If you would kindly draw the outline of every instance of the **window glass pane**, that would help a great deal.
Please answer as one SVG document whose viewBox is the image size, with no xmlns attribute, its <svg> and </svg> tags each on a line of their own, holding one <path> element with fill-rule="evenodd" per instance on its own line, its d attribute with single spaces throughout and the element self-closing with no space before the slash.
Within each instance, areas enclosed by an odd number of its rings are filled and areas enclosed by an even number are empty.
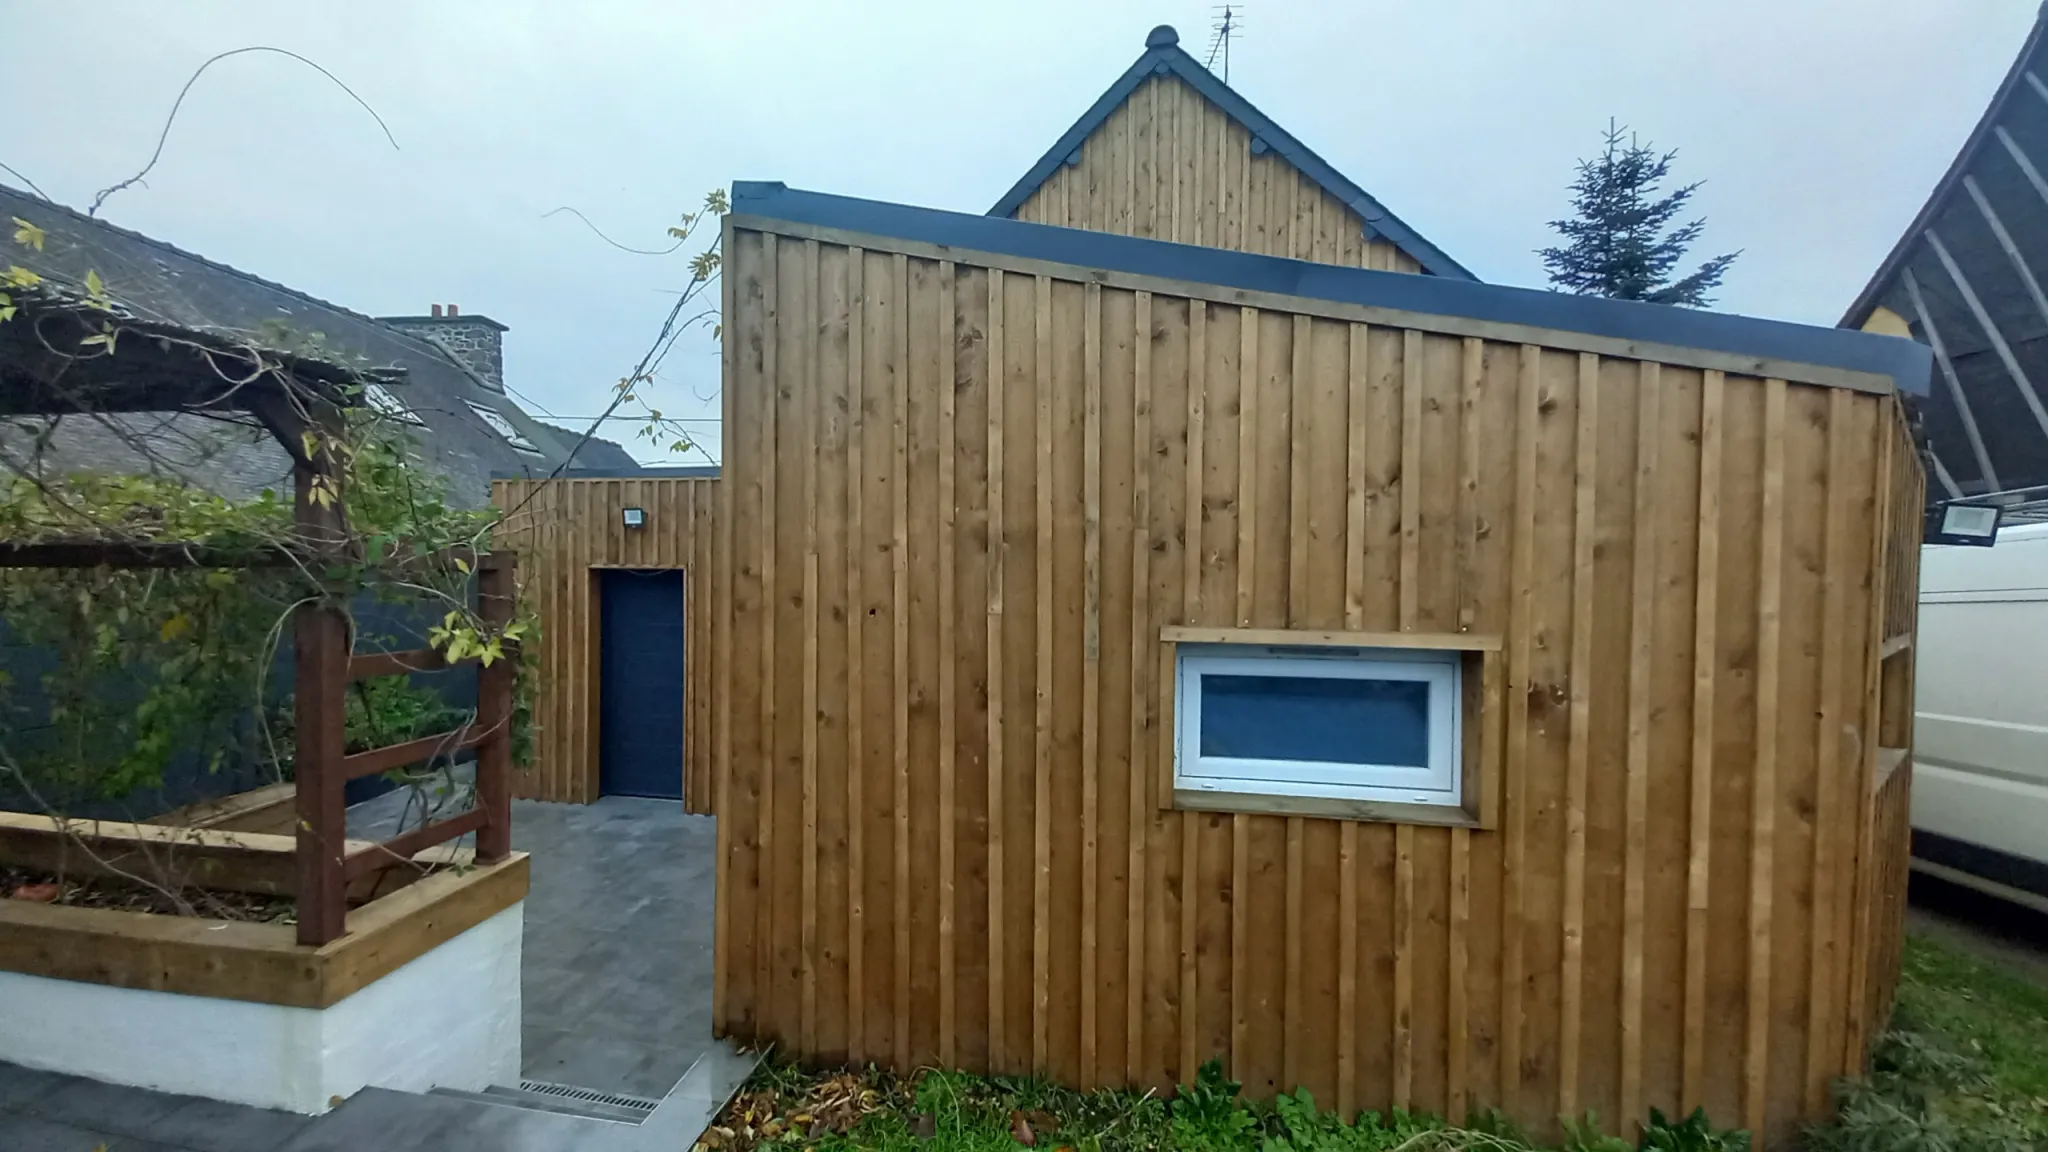
<svg viewBox="0 0 2048 1152">
<path fill-rule="evenodd" d="M 1210 757 L 1429 767 L 1429 683 L 1421 680 L 1229 675 L 1208 673 L 1200 679 L 1200 755 Z"/>
</svg>

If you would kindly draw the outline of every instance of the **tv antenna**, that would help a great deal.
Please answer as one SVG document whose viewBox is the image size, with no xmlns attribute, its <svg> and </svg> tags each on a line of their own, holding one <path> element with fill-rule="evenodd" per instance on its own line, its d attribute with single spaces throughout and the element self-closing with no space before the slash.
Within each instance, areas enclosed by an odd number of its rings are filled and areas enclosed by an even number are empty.
<svg viewBox="0 0 2048 1152">
<path fill-rule="evenodd" d="M 1244 24 L 1242 14 L 1245 5 L 1241 3 L 1227 3 L 1211 9 L 1219 15 L 1211 22 L 1213 34 L 1206 65 L 1212 71 L 1216 71 L 1219 58 L 1223 64 L 1219 73 L 1226 84 L 1229 78 L 1230 43 L 1241 32 Z"/>
</svg>

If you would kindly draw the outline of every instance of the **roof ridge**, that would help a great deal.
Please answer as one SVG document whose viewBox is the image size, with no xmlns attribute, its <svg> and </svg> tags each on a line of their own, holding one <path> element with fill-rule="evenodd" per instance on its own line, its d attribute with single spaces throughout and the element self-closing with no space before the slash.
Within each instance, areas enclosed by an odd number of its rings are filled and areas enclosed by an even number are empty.
<svg viewBox="0 0 2048 1152">
<path fill-rule="evenodd" d="M 22 190 L 0 181 L 0 191 L 37 202 L 65 213 L 80 224 L 105 230 L 215 270 L 373 325 L 411 344 L 436 352 L 453 362 L 454 358 L 440 347 L 375 317 L 180 247 L 167 241 L 93 216 L 53 199 Z"/>
<path fill-rule="evenodd" d="M 1187 53 L 1172 26 L 1160 25 L 1147 34 L 1145 51 L 986 214 L 1009 217 L 1151 76 L 1172 73 L 1252 135 L 1256 154 L 1261 143 L 1359 215 L 1369 228 L 1404 250 L 1430 273 L 1457 279 L 1476 280 L 1472 273 L 1408 225 L 1384 205 Z"/>
</svg>

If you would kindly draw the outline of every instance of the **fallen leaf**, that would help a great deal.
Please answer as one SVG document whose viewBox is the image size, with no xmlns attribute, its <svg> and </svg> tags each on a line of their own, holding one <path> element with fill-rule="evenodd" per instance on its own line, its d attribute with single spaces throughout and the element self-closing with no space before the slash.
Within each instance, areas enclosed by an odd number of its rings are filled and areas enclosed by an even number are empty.
<svg viewBox="0 0 2048 1152">
<path fill-rule="evenodd" d="M 15 888 L 11 895 L 13 899 L 37 903 L 54 903 L 62 893 L 61 885 L 54 883 L 25 883 Z"/>
<path fill-rule="evenodd" d="M 1035 1147 L 1036 1143 L 1035 1133 L 1022 1111 L 1013 1111 L 1011 1119 L 1011 1134 L 1018 1143 L 1027 1147 Z"/>
</svg>

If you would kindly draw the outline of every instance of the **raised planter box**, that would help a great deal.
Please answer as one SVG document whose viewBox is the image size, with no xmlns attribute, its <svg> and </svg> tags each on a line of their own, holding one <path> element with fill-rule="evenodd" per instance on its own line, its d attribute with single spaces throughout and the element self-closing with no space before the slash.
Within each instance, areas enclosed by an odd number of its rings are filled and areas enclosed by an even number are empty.
<svg viewBox="0 0 2048 1152">
<path fill-rule="evenodd" d="M 292 783 L 285 782 L 196 803 L 151 818 L 147 823 L 228 831 L 291 835 L 296 826 L 296 789 Z"/>
<path fill-rule="evenodd" d="M 390 869 L 380 887 L 358 886 L 344 936 L 320 948 L 299 945 L 292 926 L 0 900 L 0 1060 L 123 1084 L 316 1114 L 367 1085 L 419 1092 L 437 1086 L 473 1090 L 517 1082 L 520 1066 L 520 952 L 529 867 L 524 853 L 486 867 L 469 866 L 466 851 L 422 854 L 453 866 L 419 877 L 410 869 Z M 0 812 L 0 862 L 82 874 L 133 869 L 140 859 L 222 891 L 289 893 L 293 876 L 292 837 L 120 823 L 75 823 L 65 832 L 47 818 Z"/>
</svg>

